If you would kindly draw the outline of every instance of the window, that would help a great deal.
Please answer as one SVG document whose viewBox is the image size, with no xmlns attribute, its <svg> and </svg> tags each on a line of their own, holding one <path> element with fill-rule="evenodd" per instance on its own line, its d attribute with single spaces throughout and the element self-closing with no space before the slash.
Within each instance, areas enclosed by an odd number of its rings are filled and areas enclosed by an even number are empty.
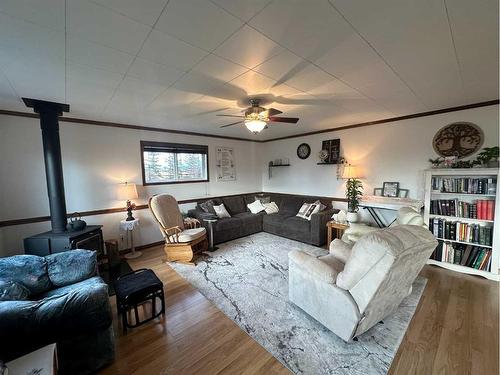
<svg viewBox="0 0 500 375">
<path fill-rule="evenodd" d="M 143 181 L 143 185 L 165 184 L 195 182 L 201 182 L 208 181 L 208 146 L 198 145 L 179 144 L 158 142 L 141 141 L 142 167 Z"/>
</svg>

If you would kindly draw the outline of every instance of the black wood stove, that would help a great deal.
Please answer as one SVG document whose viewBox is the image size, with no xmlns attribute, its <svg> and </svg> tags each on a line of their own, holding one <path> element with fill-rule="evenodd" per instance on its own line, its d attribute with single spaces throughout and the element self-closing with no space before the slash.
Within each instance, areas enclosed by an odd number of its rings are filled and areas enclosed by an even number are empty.
<svg viewBox="0 0 500 375">
<path fill-rule="evenodd" d="M 69 105 L 33 99 L 23 98 L 24 104 L 39 114 L 40 118 L 48 195 L 49 200 L 51 223 L 51 231 L 34 235 L 24 239 L 25 253 L 42 256 L 78 248 L 98 251 L 98 255 L 103 254 L 103 237 L 100 225 L 92 225 L 77 231 L 68 231 L 67 226 L 67 217 L 64 188 L 63 173 L 58 120 L 63 112 L 69 112 Z"/>
</svg>

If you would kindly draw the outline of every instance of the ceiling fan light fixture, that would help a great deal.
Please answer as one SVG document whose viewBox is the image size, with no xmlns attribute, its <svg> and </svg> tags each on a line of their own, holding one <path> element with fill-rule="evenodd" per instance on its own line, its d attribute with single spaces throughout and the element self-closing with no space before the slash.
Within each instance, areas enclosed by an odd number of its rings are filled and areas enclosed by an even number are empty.
<svg viewBox="0 0 500 375">
<path fill-rule="evenodd" d="M 249 121 L 245 121 L 245 125 L 250 132 L 255 133 L 255 134 L 260 132 L 265 128 L 267 124 L 265 121 L 259 120 L 247 120 Z"/>
</svg>

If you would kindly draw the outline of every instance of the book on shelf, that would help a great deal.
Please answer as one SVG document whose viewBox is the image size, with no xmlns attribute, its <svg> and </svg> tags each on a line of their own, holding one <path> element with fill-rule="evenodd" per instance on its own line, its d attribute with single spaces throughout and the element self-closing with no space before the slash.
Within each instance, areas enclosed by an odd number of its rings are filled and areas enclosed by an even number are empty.
<svg viewBox="0 0 500 375">
<path fill-rule="evenodd" d="M 470 202 L 457 199 L 435 199 L 430 201 L 430 214 L 465 218 L 485 220 L 494 220 L 494 213 L 495 201 L 491 199 L 487 200 L 486 199 L 476 200 Z"/>
<path fill-rule="evenodd" d="M 478 270 L 491 271 L 491 260 L 492 250 L 478 246 L 455 243 L 440 240 L 438 245 L 431 256 L 431 259 L 442 262 L 464 266 L 473 268 Z"/>
<path fill-rule="evenodd" d="M 497 179 L 492 177 L 490 178 L 456 177 L 451 177 L 433 176 L 431 179 L 431 189 L 436 192 L 468 194 L 477 194 L 494 195 L 496 191 L 496 187 Z"/>
<path fill-rule="evenodd" d="M 443 218 L 429 218 L 429 230 L 439 239 L 458 241 L 487 246 L 492 246 L 493 232 L 493 226 L 489 225 L 483 225 L 472 223 L 448 220 Z"/>
</svg>

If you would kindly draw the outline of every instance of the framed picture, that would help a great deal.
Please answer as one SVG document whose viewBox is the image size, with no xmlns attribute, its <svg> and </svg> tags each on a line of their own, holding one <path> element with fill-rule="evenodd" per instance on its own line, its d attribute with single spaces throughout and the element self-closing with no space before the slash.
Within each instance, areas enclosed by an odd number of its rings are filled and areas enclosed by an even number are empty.
<svg viewBox="0 0 500 375">
<path fill-rule="evenodd" d="M 374 188 L 373 191 L 373 195 L 376 196 L 382 196 L 383 189 L 381 188 Z"/>
<path fill-rule="evenodd" d="M 340 139 L 332 139 L 334 140 L 330 140 L 322 141 L 322 150 L 325 150 L 328 154 L 324 161 L 322 161 L 323 163 L 330 164 L 336 164 L 339 162 L 340 154 Z"/>
<path fill-rule="evenodd" d="M 399 182 L 384 182 L 383 185 L 382 191 L 382 195 L 385 197 L 398 197 L 399 191 Z"/>
<path fill-rule="evenodd" d="M 236 173 L 234 161 L 234 151 L 232 148 L 224 147 L 216 147 L 217 173 L 217 181 L 236 181 Z"/>
<path fill-rule="evenodd" d="M 397 195 L 401 198 L 407 198 L 409 194 L 409 189 L 399 189 L 399 194 Z"/>
</svg>

